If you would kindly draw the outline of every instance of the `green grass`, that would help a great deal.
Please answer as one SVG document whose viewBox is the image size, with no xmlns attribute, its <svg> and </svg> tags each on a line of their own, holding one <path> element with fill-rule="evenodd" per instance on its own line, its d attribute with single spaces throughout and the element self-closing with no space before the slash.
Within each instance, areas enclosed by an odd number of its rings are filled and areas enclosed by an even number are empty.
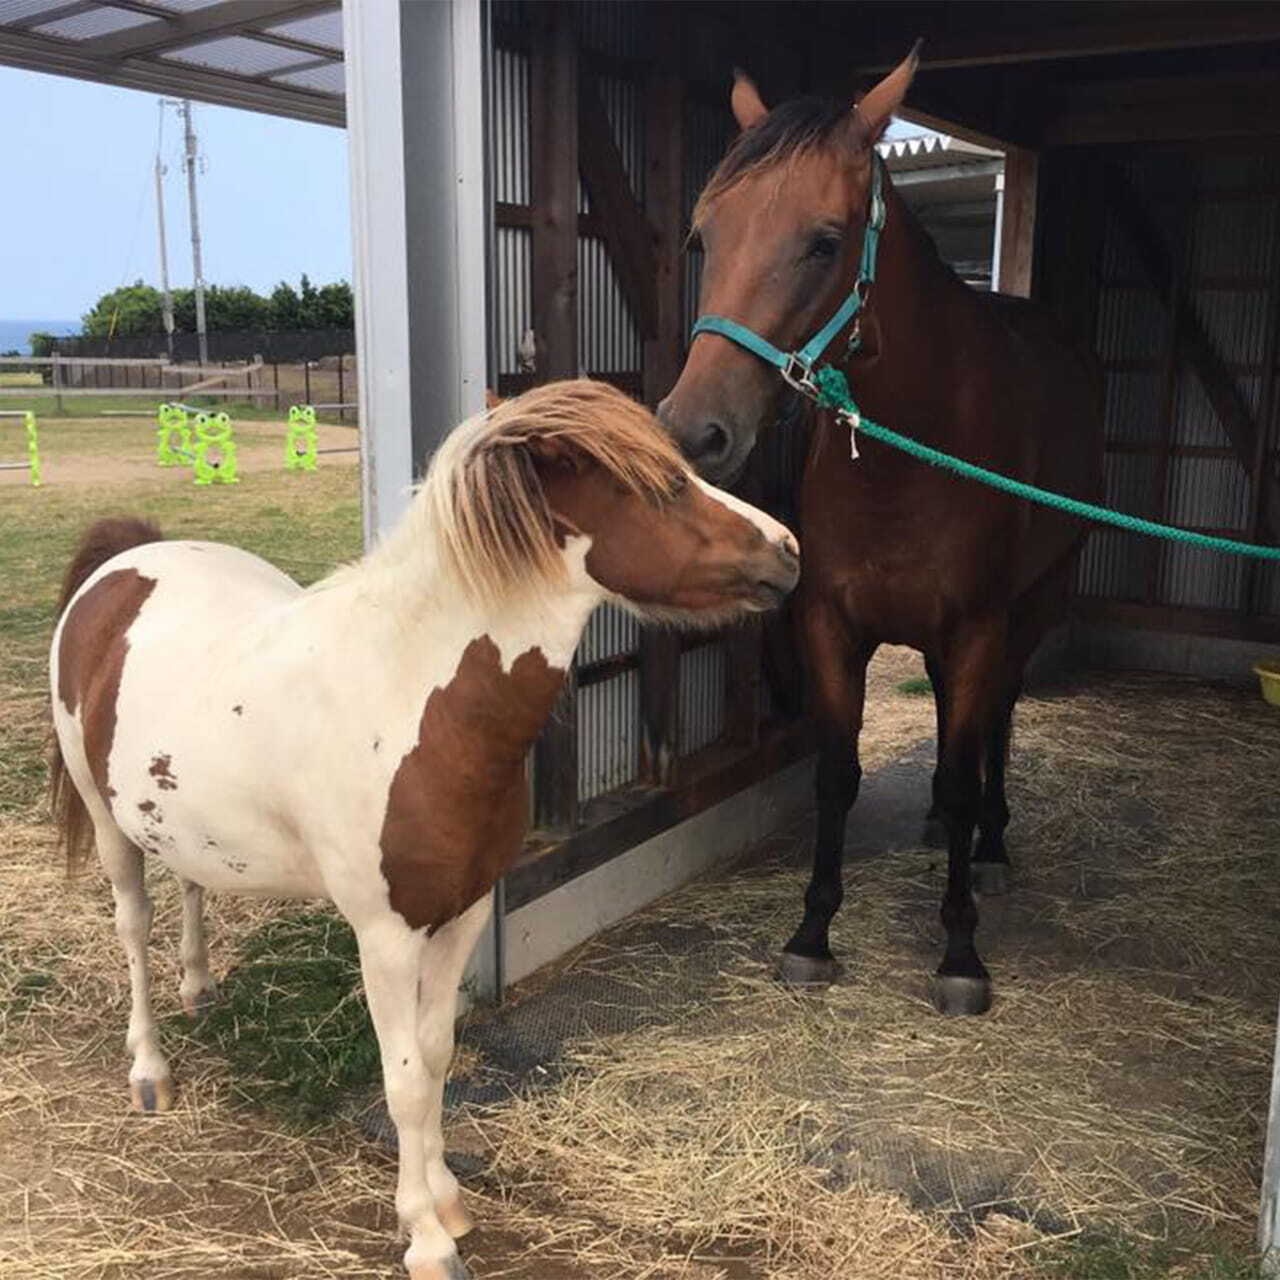
<svg viewBox="0 0 1280 1280">
<path fill-rule="evenodd" d="M 898 693 L 911 696 L 920 696 L 932 694 L 932 685 L 930 679 L 926 676 L 918 676 L 899 682 L 895 687 Z"/>
<path fill-rule="evenodd" d="M 43 386 L 43 380 L 40 372 L 0 372 L 0 388 L 38 388 Z"/>
<path fill-rule="evenodd" d="M 1246 1255 L 1226 1250 L 1210 1241 L 1205 1248 L 1177 1248 L 1165 1243 L 1140 1242 L 1121 1235 L 1091 1236 L 1052 1246 L 1037 1258 L 1036 1275 L 1048 1280 L 1164 1280 L 1167 1276 L 1181 1280 L 1263 1280 L 1257 1255 Z"/>
<path fill-rule="evenodd" d="M 235 1090 L 250 1106 L 265 1106 L 297 1126 L 311 1127 L 332 1119 L 335 1098 L 374 1087 L 380 1076 L 378 1048 L 363 1000 L 357 993 L 360 977 L 357 947 L 351 929 L 338 916 L 325 912 L 295 912 L 272 919 L 241 942 L 238 963 L 222 983 L 219 1000 L 193 1029 L 177 1014 L 171 1024 L 224 1056 L 231 1067 Z"/>
<path fill-rule="evenodd" d="M 303 583 L 313 582 L 337 564 L 359 555 L 361 542 L 358 469 L 349 465 L 322 465 L 315 474 L 287 473 L 283 469 L 244 474 L 239 485 L 195 489 L 186 470 L 157 468 L 149 479 L 96 486 L 51 483 L 40 489 L 16 485 L 0 488 L 0 760 L 0 812 L 33 812 L 43 788 L 43 757 L 47 728 L 47 652 L 61 578 L 82 529 L 97 516 L 134 513 L 155 520 L 169 536 L 228 542 L 263 556 Z M 155 440 L 151 424 L 138 418 L 59 423 L 40 434 L 48 477 L 58 457 L 94 454 L 151 459 Z M 264 439 L 280 439 L 279 429 L 262 430 Z M 246 443 L 255 442 L 252 428 L 242 436 Z"/>
</svg>

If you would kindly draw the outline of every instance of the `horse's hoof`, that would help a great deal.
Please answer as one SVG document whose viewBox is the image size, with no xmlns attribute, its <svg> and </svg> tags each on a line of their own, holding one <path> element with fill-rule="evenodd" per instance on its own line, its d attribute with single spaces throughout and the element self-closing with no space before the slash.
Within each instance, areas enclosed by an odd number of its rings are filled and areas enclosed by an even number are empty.
<svg viewBox="0 0 1280 1280">
<path fill-rule="evenodd" d="M 959 975 L 935 975 L 930 980 L 930 998 L 935 1008 L 944 1015 L 979 1015 L 988 1011 L 992 1003 L 992 985 L 989 978 L 977 978 Z"/>
<path fill-rule="evenodd" d="M 196 992 L 193 996 L 182 996 L 182 1005 L 185 1013 L 191 1020 L 197 1020 L 205 1014 L 218 1000 L 218 992 L 216 986 L 212 985 Z"/>
<path fill-rule="evenodd" d="M 168 1112 L 173 1106 L 173 1088 L 171 1079 L 164 1078 L 156 1080 L 130 1080 L 131 1108 L 134 1112 L 144 1113 Z"/>
<path fill-rule="evenodd" d="M 840 977 L 841 966 L 832 957 L 817 958 L 784 951 L 779 958 L 777 974 L 780 981 L 787 987 L 814 988 L 829 986 Z"/>
<path fill-rule="evenodd" d="M 992 861 L 977 861 L 970 864 L 972 891 L 984 896 L 1001 896 L 1008 893 L 1010 865 L 1006 862 Z"/>
<path fill-rule="evenodd" d="M 447 1259 L 436 1261 L 416 1263 L 408 1266 L 409 1280 L 472 1280 L 472 1274 L 458 1254 L 454 1253 Z"/>
<path fill-rule="evenodd" d="M 459 1194 L 450 1201 L 436 1207 L 436 1214 L 441 1224 L 454 1240 L 464 1237 L 473 1229 L 474 1223 L 463 1203 L 462 1198 Z"/>
<path fill-rule="evenodd" d="M 949 845 L 949 838 L 945 823 L 940 817 L 931 814 L 926 819 L 921 838 L 921 842 L 924 847 L 934 849 L 946 849 Z"/>
</svg>

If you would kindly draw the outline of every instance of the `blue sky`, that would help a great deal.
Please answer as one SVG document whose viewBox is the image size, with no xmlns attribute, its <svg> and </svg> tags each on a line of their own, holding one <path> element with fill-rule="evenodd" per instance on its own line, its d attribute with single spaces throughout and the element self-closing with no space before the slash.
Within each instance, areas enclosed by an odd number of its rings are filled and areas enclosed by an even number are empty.
<svg viewBox="0 0 1280 1280">
<path fill-rule="evenodd" d="M 0 202 L 0 318 L 78 319 L 104 292 L 139 278 L 158 284 L 153 175 L 159 112 L 156 95 L 0 67 L 0 121 L 4 121 L 4 190 Z M 268 290 L 281 279 L 295 281 L 304 270 L 317 283 L 350 278 L 349 190 L 344 130 L 194 103 L 195 125 L 208 170 L 201 178 L 199 203 L 206 281 Z M 180 120 L 172 109 L 165 118 L 163 154 L 167 164 L 166 207 L 171 283 L 190 285 L 192 272 Z"/>
</svg>

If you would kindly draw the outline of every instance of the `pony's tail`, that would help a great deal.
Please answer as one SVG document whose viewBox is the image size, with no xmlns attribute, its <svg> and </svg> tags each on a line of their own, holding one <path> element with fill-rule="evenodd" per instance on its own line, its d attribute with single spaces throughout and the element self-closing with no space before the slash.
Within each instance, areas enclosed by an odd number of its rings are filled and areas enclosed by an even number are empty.
<svg viewBox="0 0 1280 1280">
<path fill-rule="evenodd" d="M 134 547 L 162 540 L 163 534 L 154 523 L 135 517 L 98 519 L 84 532 L 64 575 L 57 614 L 61 618 L 71 600 L 94 572 L 114 556 Z M 73 874 L 83 866 L 92 845 L 92 824 L 85 804 L 67 770 L 59 741 L 54 734 L 49 753 L 49 804 L 61 846 L 65 851 L 68 875 Z"/>
</svg>

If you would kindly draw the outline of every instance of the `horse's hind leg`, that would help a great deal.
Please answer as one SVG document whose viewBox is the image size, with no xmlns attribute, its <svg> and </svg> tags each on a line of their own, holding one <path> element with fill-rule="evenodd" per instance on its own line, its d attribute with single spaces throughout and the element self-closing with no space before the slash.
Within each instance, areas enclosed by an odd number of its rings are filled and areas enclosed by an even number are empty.
<svg viewBox="0 0 1280 1280">
<path fill-rule="evenodd" d="M 874 642 L 851 636 L 844 620 L 825 602 L 807 600 L 802 622 L 819 737 L 819 754 L 815 782 L 817 822 L 812 876 L 804 897 L 805 911 L 799 928 L 785 946 L 780 960 L 779 977 L 791 985 L 818 985 L 832 982 L 840 971 L 829 947 L 829 926 L 843 900 L 842 868 L 847 817 L 857 797 L 861 776 L 858 748 L 865 696 L 866 667 L 876 647 Z"/>
<path fill-rule="evenodd" d="M 936 759 L 940 766 L 946 734 L 946 710 L 945 687 L 941 667 L 935 658 L 925 654 L 925 663 L 935 705 L 936 731 Z M 926 816 L 922 842 L 928 848 L 946 849 L 948 842 L 947 831 L 937 799 L 937 772 L 935 768 L 931 805 Z"/>
<path fill-rule="evenodd" d="M 182 894 L 182 928 L 180 950 L 183 973 L 180 988 L 182 1005 L 189 1017 L 196 1018 L 216 1000 L 217 990 L 208 968 L 208 954 L 203 915 L 203 888 L 195 882 L 179 877 Z"/>
<path fill-rule="evenodd" d="M 132 1109 L 145 1112 L 166 1111 L 172 1106 L 173 1089 L 169 1065 L 159 1047 L 157 1030 L 151 1007 L 147 948 L 154 910 L 144 885 L 144 862 L 142 854 L 110 820 L 94 816 L 97 853 L 112 885 L 117 932 L 128 963 L 132 1002 L 125 1045 L 134 1056 L 129 1076 Z"/>
</svg>

